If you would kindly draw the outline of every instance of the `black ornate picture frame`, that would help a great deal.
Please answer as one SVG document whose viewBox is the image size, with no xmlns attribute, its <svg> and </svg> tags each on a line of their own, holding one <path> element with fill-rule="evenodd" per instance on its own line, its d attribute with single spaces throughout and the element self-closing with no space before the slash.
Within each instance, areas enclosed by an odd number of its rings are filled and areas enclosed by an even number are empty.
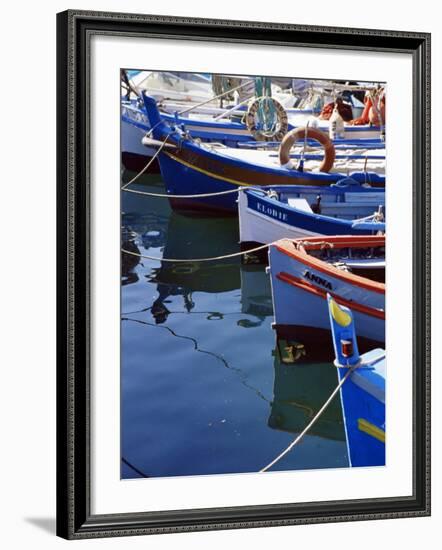
<svg viewBox="0 0 442 550">
<path fill-rule="evenodd" d="M 69 10 L 57 15 L 57 205 L 58 211 L 57 236 L 57 315 L 57 535 L 68 539 L 166 533 L 183 531 L 224 529 L 423 516 L 430 515 L 430 35 L 425 33 L 307 26 L 269 23 L 195 19 L 160 16 L 93 12 Z M 91 405 L 90 378 L 90 219 L 93 214 L 89 205 L 90 181 L 89 166 L 89 45 L 93 34 L 146 37 L 183 40 L 213 41 L 283 46 L 407 53 L 412 55 L 413 67 L 413 290 L 413 496 L 407 497 L 243 506 L 237 507 L 146 512 L 92 515 L 90 503 L 90 421 Z"/>
</svg>

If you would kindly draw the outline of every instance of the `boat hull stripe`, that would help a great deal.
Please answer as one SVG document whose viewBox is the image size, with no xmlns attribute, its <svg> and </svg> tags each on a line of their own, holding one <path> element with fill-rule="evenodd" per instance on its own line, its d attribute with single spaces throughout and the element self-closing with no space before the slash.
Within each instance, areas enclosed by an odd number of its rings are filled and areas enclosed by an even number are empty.
<svg viewBox="0 0 442 550">
<path fill-rule="evenodd" d="M 281 253 L 289 256 L 306 265 L 335 278 L 340 279 L 348 283 L 373 292 L 381 294 L 385 294 L 385 284 L 374 281 L 367 280 L 363 277 L 350 273 L 340 271 L 332 266 L 330 266 L 315 258 L 310 257 L 305 253 L 296 251 L 291 251 L 284 247 L 282 247 L 277 244 L 275 246 Z"/>
<path fill-rule="evenodd" d="M 385 431 L 381 429 L 373 424 L 362 418 L 358 418 L 358 429 L 361 431 L 383 443 L 385 443 Z"/>
<path fill-rule="evenodd" d="M 326 300 L 327 291 L 320 289 L 307 281 L 294 276 L 285 272 L 280 272 L 275 276 L 280 280 L 293 286 L 322 298 Z M 369 316 L 384 320 L 385 320 L 385 311 L 374 308 L 352 301 L 350 301 L 330 292 L 329 293 L 335 300 L 339 304 Z"/>
</svg>

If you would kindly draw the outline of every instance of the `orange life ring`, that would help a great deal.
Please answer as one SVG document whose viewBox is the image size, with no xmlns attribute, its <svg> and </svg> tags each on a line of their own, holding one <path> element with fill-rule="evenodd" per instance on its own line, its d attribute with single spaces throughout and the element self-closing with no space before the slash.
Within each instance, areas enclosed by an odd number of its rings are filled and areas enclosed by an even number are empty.
<svg viewBox="0 0 442 550">
<path fill-rule="evenodd" d="M 294 144 L 299 140 L 305 138 L 307 131 L 307 137 L 319 142 L 324 147 L 324 158 L 319 168 L 321 172 L 329 172 L 333 166 L 335 158 L 335 149 L 333 144 L 328 135 L 318 129 L 312 128 L 299 127 L 289 132 L 282 141 L 279 150 L 279 159 L 282 166 L 290 165 L 291 161 L 290 156 L 290 152 Z"/>
</svg>

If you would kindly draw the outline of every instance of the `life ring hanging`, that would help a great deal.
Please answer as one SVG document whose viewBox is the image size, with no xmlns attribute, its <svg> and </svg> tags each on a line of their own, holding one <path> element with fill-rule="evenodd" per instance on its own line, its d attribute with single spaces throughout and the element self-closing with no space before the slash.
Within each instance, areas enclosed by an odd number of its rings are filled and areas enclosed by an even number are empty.
<svg viewBox="0 0 442 550">
<path fill-rule="evenodd" d="M 260 97 L 250 104 L 245 119 L 246 125 L 253 138 L 257 141 L 281 141 L 288 131 L 288 121 L 287 114 L 283 106 L 278 101 L 271 97 Z M 267 104 L 272 106 L 276 115 L 276 120 L 273 126 L 273 129 L 267 131 L 259 128 L 257 124 L 257 118 L 259 109 L 262 107 L 264 100 Z"/>
<path fill-rule="evenodd" d="M 312 128 L 299 127 L 289 132 L 282 141 L 279 150 L 279 159 L 282 166 L 290 166 L 291 162 L 290 156 L 290 152 L 294 144 L 298 141 L 306 137 L 319 142 L 324 147 L 324 157 L 319 168 L 320 172 L 329 172 L 333 166 L 335 158 L 335 149 L 333 144 L 328 135 L 318 129 Z"/>
</svg>

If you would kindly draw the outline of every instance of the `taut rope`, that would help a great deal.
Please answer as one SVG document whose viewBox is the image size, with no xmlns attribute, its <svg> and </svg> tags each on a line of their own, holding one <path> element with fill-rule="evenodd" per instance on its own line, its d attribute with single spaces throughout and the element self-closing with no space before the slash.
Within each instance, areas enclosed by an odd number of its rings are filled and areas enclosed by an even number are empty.
<svg viewBox="0 0 442 550">
<path fill-rule="evenodd" d="M 121 251 L 126 254 L 142 258 L 162 262 L 180 263 L 201 262 L 215 261 L 220 260 L 238 257 L 259 251 L 264 249 L 278 242 L 279 241 L 273 241 L 273 242 L 266 244 L 247 250 L 214 257 L 196 258 L 182 259 L 184 258 L 164 258 L 152 256 L 141 254 L 131 251 L 122 248 Z"/>
<path fill-rule="evenodd" d="M 354 366 L 349 367 L 347 372 L 333 391 L 329 397 L 315 416 L 299 435 L 295 439 L 288 447 L 266 466 L 259 471 L 260 474 L 268 470 L 278 462 L 286 455 L 301 441 L 304 436 L 316 422 L 327 408 L 330 404 L 340 389 L 351 374 L 359 364 L 359 363 Z"/>
</svg>

